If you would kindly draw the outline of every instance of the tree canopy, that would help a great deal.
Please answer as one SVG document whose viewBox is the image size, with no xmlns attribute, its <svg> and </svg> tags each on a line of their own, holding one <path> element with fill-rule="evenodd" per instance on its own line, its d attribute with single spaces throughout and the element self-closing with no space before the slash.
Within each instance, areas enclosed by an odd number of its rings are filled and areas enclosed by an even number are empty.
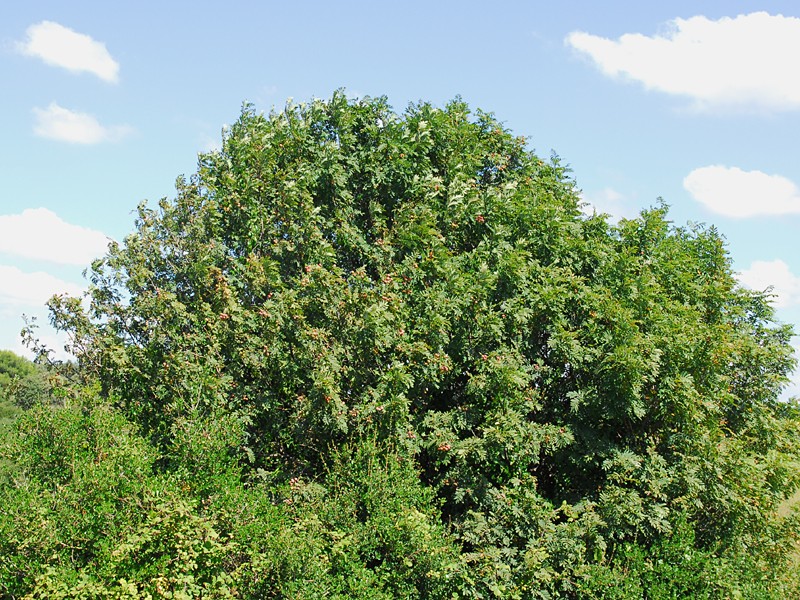
<svg viewBox="0 0 800 600">
<path fill-rule="evenodd" d="M 712 226 L 674 226 L 663 203 L 615 226 L 602 215 L 586 215 L 571 171 L 556 157 L 544 161 L 491 114 L 473 111 L 459 99 L 442 108 L 419 102 L 397 115 L 382 98 L 355 100 L 336 95 L 261 115 L 248 105 L 224 137 L 221 151 L 201 155 L 196 175 L 178 180 L 175 198 L 139 207 L 134 232 L 90 267 L 89 309 L 77 298 L 52 299 L 53 322 L 70 334 L 85 384 L 73 405 L 57 410 L 40 407 L 25 415 L 6 445 L 7 473 L 1 496 L 17 519 L 42 495 L 59 493 L 46 532 L 31 540 L 7 528 L 0 544 L 0 586 L 36 597 L 68 596 L 78 583 L 110 598 L 169 590 L 207 597 L 509 598 L 788 597 L 799 581 L 786 574 L 798 531 L 797 512 L 778 511 L 800 484 L 800 422 L 796 405 L 777 400 L 793 366 L 789 327 L 776 322 L 768 297 L 737 286 L 723 238 Z M 183 572 L 169 561 L 173 553 L 195 557 L 195 568 Z M 126 542 L 97 541 L 101 531 Z M 69 513 L 83 503 L 92 517 Z"/>
<path fill-rule="evenodd" d="M 25 358 L 7 350 L 0 350 L 0 426 L 10 423 L 22 409 L 29 408 L 37 403 L 51 400 L 52 386 L 43 367 Z"/>
</svg>

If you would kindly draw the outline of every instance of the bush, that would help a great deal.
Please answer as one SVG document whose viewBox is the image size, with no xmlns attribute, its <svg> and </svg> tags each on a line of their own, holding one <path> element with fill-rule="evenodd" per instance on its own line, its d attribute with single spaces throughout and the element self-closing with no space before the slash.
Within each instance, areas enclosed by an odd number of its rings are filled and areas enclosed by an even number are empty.
<svg viewBox="0 0 800 600">
<path fill-rule="evenodd" d="M 247 594 L 278 597 L 336 595 L 343 597 L 429 596 L 579 598 L 588 594 L 732 596 L 736 593 L 782 597 L 781 576 L 791 555 L 796 522 L 776 512 L 798 487 L 798 408 L 776 400 L 793 366 L 790 327 L 777 323 L 767 297 L 738 287 L 721 234 L 706 226 L 675 227 L 663 203 L 619 224 L 583 214 L 577 186 L 558 157 L 542 161 L 493 117 L 456 100 L 440 110 L 424 102 L 396 115 L 383 99 L 349 100 L 341 94 L 263 116 L 248 106 L 225 137 L 221 151 L 202 155 L 196 176 L 179 180 L 176 199 L 140 207 L 134 232 L 91 267 L 90 310 L 75 297 L 52 300 L 53 321 L 70 334 L 83 378 L 96 380 L 114 415 L 136 430 L 126 439 L 153 459 L 140 485 L 177 494 L 163 509 L 193 518 L 197 534 L 169 549 L 148 532 L 151 505 L 116 523 L 102 508 L 138 495 L 135 486 L 120 496 L 82 476 L 110 464 L 100 450 L 118 442 L 89 425 L 97 412 L 63 411 L 23 425 L 37 432 L 12 459 L 38 488 L 71 490 L 76 502 L 53 524 L 35 563 L 50 566 L 49 551 L 65 564 L 115 564 L 107 551 L 93 547 L 97 523 L 154 544 L 134 547 L 166 569 L 168 553 L 209 548 L 193 582 L 222 595 L 231 572 Z M 76 559 L 50 539 L 62 535 L 76 542 Z M 125 562 L 121 570 L 139 573 L 144 566 Z M 23 498 L 19 487 L 6 488 L 6 495 Z M 22 545 L 8 553 L 21 562 Z"/>
</svg>

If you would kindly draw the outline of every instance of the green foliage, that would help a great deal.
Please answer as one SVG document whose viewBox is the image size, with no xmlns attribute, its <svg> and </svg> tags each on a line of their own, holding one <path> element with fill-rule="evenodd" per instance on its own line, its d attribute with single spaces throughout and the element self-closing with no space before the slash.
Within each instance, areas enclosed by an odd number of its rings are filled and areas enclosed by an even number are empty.
<svg viewBox="0 0 800 600">
<path fill-rule="evenodd" d="M 4 467 L 0 497 L 0 590 L 4 597 L 57 598 L 231 598 L 235 597 L 348 598 L 446 598 L 458 575 L 458 551 L 432 508 L 430 491 L 423 488 L 409 458 L 369 445 L 337 454 L 325 487 L 297 479 L 278 489 L 262 484 L 243 485 L 233 476 L 239 469 L 214 451 L 230 441 L 227 428 L 194 431 L 209 458 L 201 464 L 189 453 L 171 459 L 173 470 L 165 475 L 158 466 L 158 454 L 114 408 L 88 399 L 82 406 L 53 409 L 42 405 L 22 415 L 3 448 Z"/>
<path fill-rule="evenodd" d="M 36 367 L 34 363 L 8 350 L 0 350 L 0 388 L 6 389 L 14 379 L 21 379 L 27 376 L 33 375 L 36 371 Z"/>
<path fill-rule="evenodd" d="M 137 598 L 160 597 L 189 598 L 232 598 L 231 580 L 224 570 L 224 561 L 231 549 L 216 531 L 214 517 L 203 514 L 197 502 L 185 494 L 180 479 L 155 475 L 154 468 L 158 455 L 117 411 L 105 404 L 87 399 L 84 405 L 59 409 L 40 405 L 21 416 L 3 448 L 4 470 L 0 495 L 0 592 L 4 597 L 59 598 Z"/>
<path fill-rule="evenodd" d="M 52 401 L 52 387 L 44 368 L 10 351 L 0 350 L 0 428 L 12 423 L 22 410 L 29 408 L 37 403 Z"/>
<path fill-rule="evenodd" d="M 22 409 L 14 404 L 5 400 L 0 400 L 0 432 L 4 428 L 13 423 L 17 416 L 21 413 Z"/>
<path fill-rule="evenodd" d="M 460 566 L 456 547 L 431 506 L 431 493 L 422 486 L 410 460 L 390 449 L 380 448 L 369 440 L 355 448 L 347 447 L 336 453 L 329 468 L 325 486 L 297 477 L 290 481 L 281 502 L 286 511 L 286 521 L 278 531 L 258 531 L 248 527 L 241 543 L 250 559 L 236 572 L 241 593 L 247 597 L 316 598 L 450 598 L 458 583 Z M 244 518 L 240 511 L 237 522 Z"/>
<path fill-rule="evenodd" d="M 584 216 L 575 184 L 558 158 L 542 161 L 490 114 L 474 113 L 459 99 L 440 109 L 421 103 L 395 115 L 383 99 L 349 100 L 341 94 L 262 116 L 246 106 L 218 152 L 202 155 L 196 176 L 178 181 L 176 199 L 139 207 L 135 231 L 90 268 L 89 310 L 77 298 L 52 299 L 53 322 L 70 333 L 81 379 L 98 383 L 103 401 L 82 408 L 36 409 L 22 419 L 12 439 L 3 493 L 10 506 L 2 557 L 4 584 L 16 594 L 65 595 L 67 588 L 110 597 L 171 591 L 190 597 L 383 598 L 573 598 L 792 597 L 799 579 L 787 574 L 798 532 L 796 511 L 779 510 L 800 485 L 800 410 L 776 400 L 793 366 L 789 327 L 776 323 L 767 297 L 737 287 L 722 237 L 712 227 L 674 227 L 663 204 L 613 226 L 601 216 Z M 8 524 L 23 513 L 42 522 L 30 539 Z"/>
</svg>

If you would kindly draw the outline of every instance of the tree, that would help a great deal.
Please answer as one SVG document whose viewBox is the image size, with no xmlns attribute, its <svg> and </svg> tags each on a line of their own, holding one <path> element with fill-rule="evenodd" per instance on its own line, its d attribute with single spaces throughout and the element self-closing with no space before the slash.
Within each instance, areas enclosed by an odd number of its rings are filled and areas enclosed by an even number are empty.
<svg viewBox="0 0 800 600">
<path fill-rule="evenodd" d="M 0 423 L 12 422 L 22 409 L 27 409 L 38 403 L 52 400 L 52 387 L 45 369 L 39 365 L 10 351 L 0 350 Z"/>
<path fill-rule="evenodd" d="M 737 286 L 722 238 L 713 227 L 671 225 L 663 203 L 615 226 L 600 215 L 584 216 L 577 187 L 558 157 L 543 161 L 490 114 L 472 111 L 459 99 L 440 109 L 421 102 L 398 116 L 383 99 L 349 100 L 341 94 L 263 115 L 246 105 L 237 123 L 224 135 L 222 151 L 201 155 L 197 175 L 177 182 L 177 196 L 154 209 L 141 204 L 134 232 L 91 267 L 90 310 L 71 297 L 53 299 L 53 323 L 70 333 L 80 368 L 158 448 L 164 469 L 190 474 L 197 494 L 213 496 L 214 463 L 237 460 L 239 477 L 280 488 L 294 481 L 333 486 L 332 467 L 345 447 L 367 456 L 375 449 L 414 467 L 422 495 L 434 494 L 442 522 L 461 548 L 458 593 L 470 597 L 605 597 L 627 571 L 640 575 L 625 588 L 634 596 L 674 580 L 674 573 L 642 566 L 670 555 L 692 560 L 691 594 L 743 591 L 753 573 L 767 573 L 762 588 L 780 597 L 779 576 L 791 546 L 793 517 L 778 517 L 775 510 L 798 486 L 797 409 L 776 400 L 793 366 L 789 327 L 776 323 L 768 298 Z M 366 570 L 378 574 L 391 552 L 359 549 Z M 359 523 L 383 513 L 360 500 L 355 504 Z M 217 454 L 195 450 L 206 434 Z M 214 421 L 232 424 L 215 439 Z"/>
</svg>

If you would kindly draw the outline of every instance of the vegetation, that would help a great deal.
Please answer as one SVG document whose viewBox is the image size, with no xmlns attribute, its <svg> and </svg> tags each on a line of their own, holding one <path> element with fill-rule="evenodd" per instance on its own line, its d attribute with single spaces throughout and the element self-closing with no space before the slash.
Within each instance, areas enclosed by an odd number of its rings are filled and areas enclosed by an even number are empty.
<svg viewBox="0 0 800 600">
<path fill-rule="evenodd" d="M 713 227 L 674 227 L 663 204 L 613 226 L 601 215 L 585 216 L 570 172 L 556 158 L 542 161 L 493 117 L 456 100 L 441 110 L 423 102 L 395 115 L 382 98 L 352 101 L 340 94 L 263 116 L 246 107 L 217 152 L 201 155 L 196 176 L 178 181 L 176 198 L 139 208 L 135 231 L 90 268 L 89 308 L 78 298 L 55 297 L 51 302 L 53 323 L 70 334 L 78 362 L 62 408 L 39 404 L 25 412 L 3 442 L 0 481 L 0 589 L 7 598 L 788 598 L 800 595 L 800 576 L 791 568 L 800 514 L 788 500 L 800 487 L 800 408 L 777 399 L 793 366 L 789 327 L 775 322 L 768 296 L 738 287 L 721 237 Z"/>
<path fill-rule="evenodd" d="M 6 350 L 0 350 L 0 429 L 12 423 L 18 414 L 24 409 L 29 408 L 38 403 L 52 401 L 52 387 L 45 369 L 33 362 Z"/>
</svg>

